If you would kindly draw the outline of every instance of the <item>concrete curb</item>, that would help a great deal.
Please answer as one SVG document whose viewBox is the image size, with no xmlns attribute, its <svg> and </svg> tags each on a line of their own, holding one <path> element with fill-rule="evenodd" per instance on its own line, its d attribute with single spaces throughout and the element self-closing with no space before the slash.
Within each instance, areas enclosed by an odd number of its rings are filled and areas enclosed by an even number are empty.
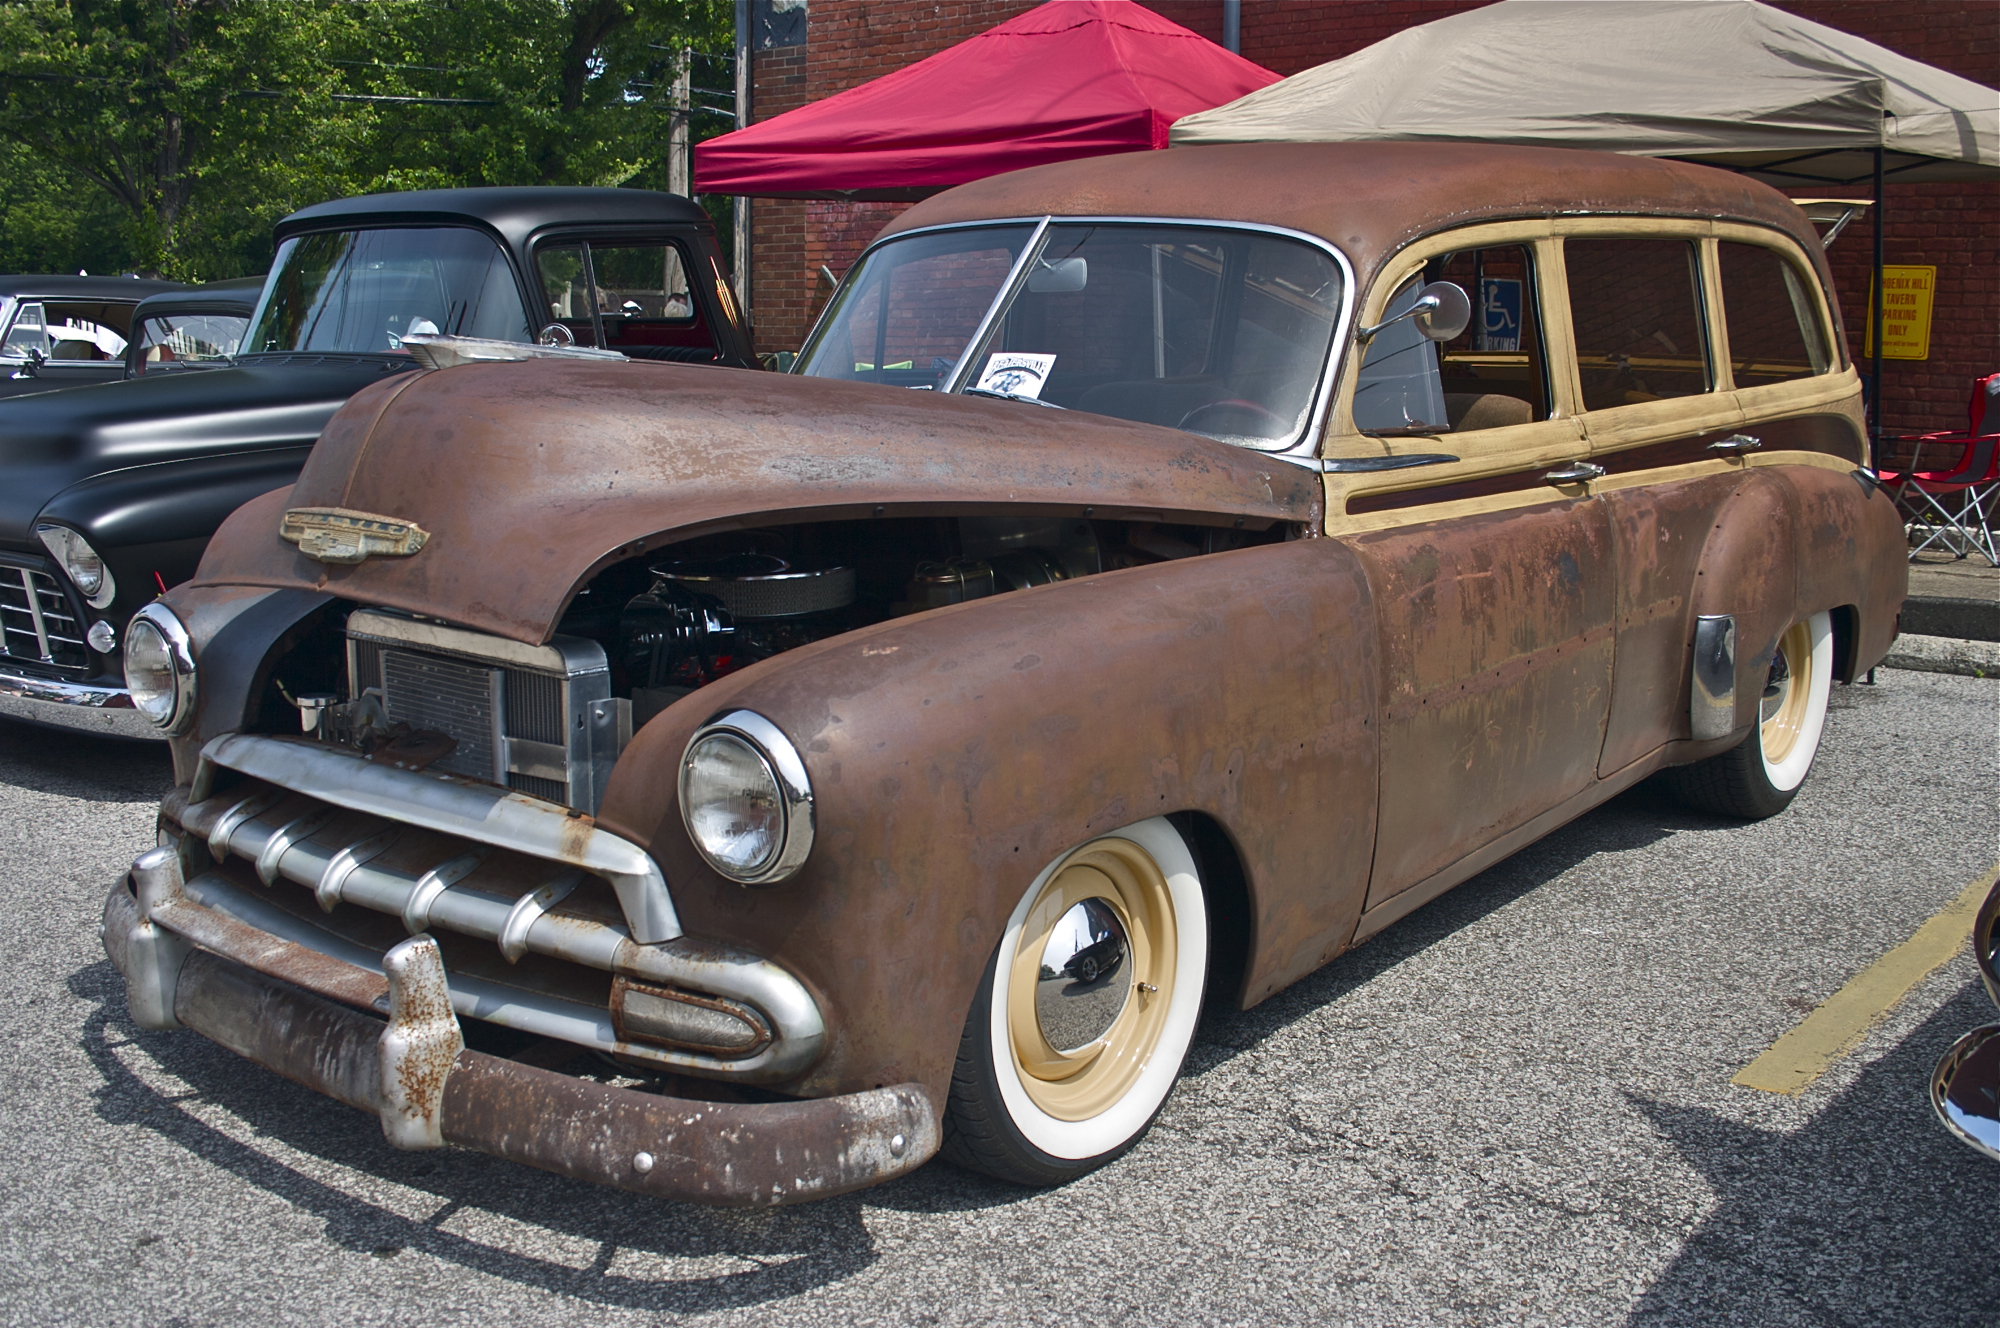
<svg viewBox="0 0 2000 1328">
<path fill-rule="evenodd" d="M 1906 634 L 1898 637 L 1881 663 L 1882 668 L 1954 674 L 1985 678 L 2000 677 L 2000 643 L 1931 636 Z"/>
<path fill-rule="evenodd" d="M 1922 636 L 1986 642 L 2000 641 L 2000 600 L 1934 596 L 1910 596 L 1901 609 L 1901 627 L 1904 632 Z"/>
</svg>

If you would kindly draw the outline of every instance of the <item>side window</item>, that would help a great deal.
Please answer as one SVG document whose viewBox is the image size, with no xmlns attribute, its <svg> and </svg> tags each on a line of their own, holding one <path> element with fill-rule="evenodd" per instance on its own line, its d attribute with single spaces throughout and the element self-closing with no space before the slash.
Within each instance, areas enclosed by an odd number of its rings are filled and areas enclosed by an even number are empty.
<svg viewBox="0 0 2000 1328">
<path fill-rule="evenodd" d="M 1355 427 L 1363 433 L 1434 432 L 1446 430 L 1448 422 L 1436 343 L 1425 338 L 1413 318 L 1405 318 L 1383 327 L 1369 342 L 1357 379 L 1353 408 Z M 1383 320 L 1393 319 L 1411 309 L 1424 282 L 1421 273 L 1399 287 L 1384 308 Z"/>
<path fill-rule="evenodd" d="M 1546 420 L 1550 414 L 1547 362 L 1538 312 L 1532 250 L 1524 245 L 1503 245 L 1445 255 L 1429 264 L 1426 279 L 1451 281 L 1470 295 L 1474 315 L 1463 336 L 1440 346 L 1443 399 L 1448 424 L 1455 431 L 1469 431 Z"/>
<path fill-rule="evenodd" d="M 578 345 L 601 345 L 640 359 L 702 359 L 713 346 L 689 287 L 685 257 L 676 243 L 657 241 L 563 242 L 537 250 L 536 264 L 550 318 L 569 328 Z"/>
<path fill-rule="evenodd" d="M 1719 244 L 1719 271 L 1731 363 L 1736 385 L 1745 388 L 1809 377 L 1827 372 L 1832 367 L 1811 288 L 1790 262 L 1776 251 L 1752 244 L 1724 241 Z"/>
<path fill-rule="evenodd" d="M 1711 389 L 1701 314 L 1697 249 L 1690 241 L 1665 238 L 1569 237 L 1564 252 L 1583 408 L 1595 410 L 1704 393 Z"/>
<path fill-rule="evenodd" d="M 0 356 L 10 359 L 26 359 L 32 349 L 48 354 L 48 339 L 45 329 L 44 306 L 36 301 L 22 304 L 7 333 L 4 342 L 0 344 Z"/>
<path fill-rule="evenodd" d="M 177 363 L 196 363 L 222 360 L 234 353 L 248 322 L 247 317 L 221 314 L 198 313 L 148 316 L 136 334 L 138 351 L 133 367 L 137 373 Z"/>
<path fill-rule="evenodd" d="M 568 328 L 578 345 L 594 346 L 596 342 L 588 275 L 583 244 L 546 245 L 537 251 L 536 263 L 545 301 L 543 322 L 557 322 Z"/>
</svg>

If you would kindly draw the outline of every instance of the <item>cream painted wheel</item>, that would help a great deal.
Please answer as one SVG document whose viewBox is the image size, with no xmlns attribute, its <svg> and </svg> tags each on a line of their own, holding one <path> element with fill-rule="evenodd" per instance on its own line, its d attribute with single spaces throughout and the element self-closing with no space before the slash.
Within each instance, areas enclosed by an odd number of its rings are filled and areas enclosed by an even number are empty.
<svg viewBox="0 0 2000 1328">
<path fill-rule="evenodd" d="M 1764 771 L 1773 788 L 1783 793 L 1796 789 L 1810 768 L 1822 732 L 1831 685 L 1832 633 L 1830 613 L 1822 612 L 1791 626 L 1780 639 L 1760 705 L 1758 739 Z"/>
<path fill-rule="evenodd" d="M 1081 845 L 1045 868 L 1016 903 L 967 1020 L 948 1110 L 945 1154 L 963 1165 L 1024 1184 L 1057 1184 L 1118 1157 L 1144 1134 L 1177 1080 L 1198 1020 L 1207 968 L 1207 919 L 1198 870 L 1185 841 L 1167 821 L 1155 818 Z"/>
</svg>

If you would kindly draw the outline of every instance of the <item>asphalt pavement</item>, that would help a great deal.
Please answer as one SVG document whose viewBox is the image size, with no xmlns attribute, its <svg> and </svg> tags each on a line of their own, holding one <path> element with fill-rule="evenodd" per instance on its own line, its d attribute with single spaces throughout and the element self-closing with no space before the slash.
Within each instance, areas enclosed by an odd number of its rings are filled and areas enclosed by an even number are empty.
<svg viewBox="0 0 2000 1328">
<path fill-rule="evenodd" d="M 1945 1135 L 1925 1100 L 1930 1066 L 1960 1032 L 1993 1016 L 1963 949 L 1798 1098 L 1735 1087 L 1730 1076 L 1994 864 L 2000 681 L 1884 670 L 1876 687 L 1837 688 L 1825 746 L 1801 796 L 1784 816 L 1749 827 L 1686 812 L 1644 785 L 1459 888 L 1260 1008 L 1208 1025 L 1156 1129 L 1123 1161 L 1059 1191 L 1022 1191 L 935 1163 L 903 1181 L 824 1203 L 766 1212 L 709 1211 L 586 1186 L 471 1154 L 392 1151 L 374 1119 L 296 1088 L 192 1034 L 137 1031 L 95 933 L 104 890 L 151 838 L 155 801 L 171 779 L 163 750 L 0 726 L 0 1323 L 100 1325 L 791 1324 L 1281 1324 L 1991 1325 L 2000 1313 L 2000 1170 Z"/>
</svg>

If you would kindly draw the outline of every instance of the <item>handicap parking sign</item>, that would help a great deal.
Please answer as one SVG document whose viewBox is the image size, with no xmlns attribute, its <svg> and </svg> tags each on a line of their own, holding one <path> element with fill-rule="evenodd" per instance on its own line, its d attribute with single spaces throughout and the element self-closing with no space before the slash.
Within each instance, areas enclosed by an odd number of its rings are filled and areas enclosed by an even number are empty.
<svg viewBox="0 0 2000 1328">
<path fill-rule="evenodd" d="M 1521 349 L 1522 282 L 1516 278 L 1483 278 L 1480 283 L 1479 316 L 1475 336 L 1475 350 L 1489 352 L 1513 352 Z"/>
</svg>

